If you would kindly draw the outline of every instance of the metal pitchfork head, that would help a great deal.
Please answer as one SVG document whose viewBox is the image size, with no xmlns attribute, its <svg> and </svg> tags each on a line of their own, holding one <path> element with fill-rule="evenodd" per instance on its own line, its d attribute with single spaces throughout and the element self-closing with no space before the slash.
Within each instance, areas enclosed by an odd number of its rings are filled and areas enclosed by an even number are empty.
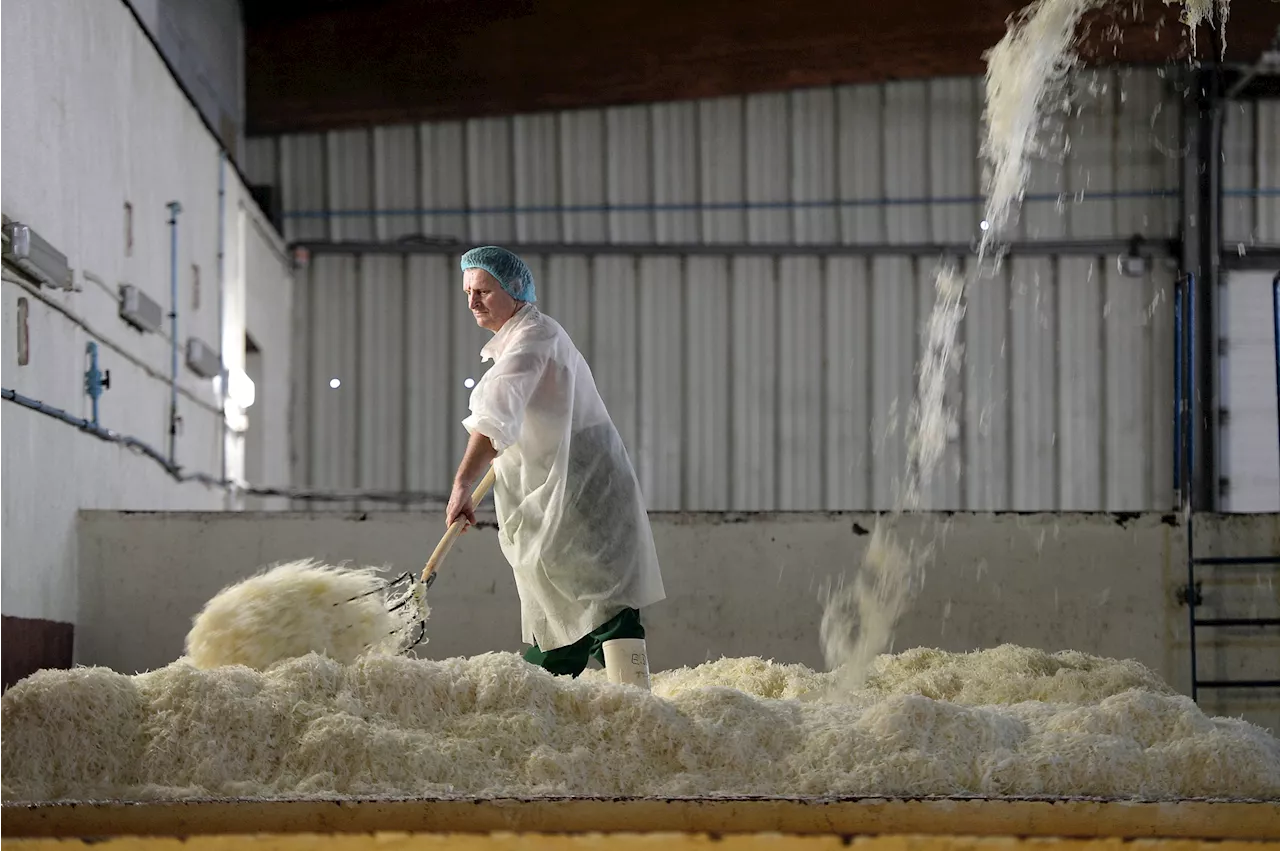
<svg viewBox="0 0 1280 851">
<path fill-rule="evenodd" d="M 388 611 L 393 613 L 405 610 L 406 625 L 389 634 L 393 636 L 401 636 L 396 650 L 396 654 L 404 654 L 424 640 L 427 611 L 425 596 L 426 590 L 434 579 L 433 573 L 426 582 L 416 581 L 411 573 L 405 572 L 393 579 L 347 600 L 335 602 L 335 606 L 349 603 L 378 594 L 386 593 L 388 597 Z"/>
<path fill-rule="evenodd" d="M 465 530 L 468 522 L 464 519 L 458 519 L 448 529 L 428 560 L 420 578 L 416 580 L 408 571 L 386 584 L 356 597 L 355 599 L 384 591 L 390 592 L 407 582 L 410 586 L 398 596 L 389 600 L 388 611 L 395 612 L 405 608 L 409 624 L 396 632 L 401 637 L 397 652 L 402 655 L 422 642 L 425 636 L 425 623 L 427 616 L 426 593 L 435 580 L 438 568 L 460 534 Z M 473 506 L 480 504 L 495 482 L 495 470 L 491 465 L 472 495 Z"/>
</svg>

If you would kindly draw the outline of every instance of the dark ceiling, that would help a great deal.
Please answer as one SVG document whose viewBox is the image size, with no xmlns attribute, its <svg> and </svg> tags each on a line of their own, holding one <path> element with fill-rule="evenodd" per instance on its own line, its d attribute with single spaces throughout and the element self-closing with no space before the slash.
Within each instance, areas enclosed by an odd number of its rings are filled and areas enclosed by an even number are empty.
<svg viewBox="0 0 1280 851">
<path fill-rule="evenodd" d="M 620 0 L 242 0 L 246 24 L 247 125 L 250 135 L 749 93 L 799 87 L 983 73 L 983 52 L 1003 36 L 1007 17 L 1024 6 L 1024 0 L 656 0 L 643 3 Z M 1086 19 L 1085 61 L 1149 64 L 1190 57 L 1190 46 L 1174 8 L 1159 0 L 1118 0 L 1111 9 Z M 1279 0 L 1232 0 L 1227 30 L 1228 60 L 1254 62 L 1280 30 Z M 1210 50 L 1208 31 L 1202 27 L 1197 46 L 1202 57 Z M 1121 39 L 1102 41 L 1100 33 L 1119 31 Z"/>
</svg>

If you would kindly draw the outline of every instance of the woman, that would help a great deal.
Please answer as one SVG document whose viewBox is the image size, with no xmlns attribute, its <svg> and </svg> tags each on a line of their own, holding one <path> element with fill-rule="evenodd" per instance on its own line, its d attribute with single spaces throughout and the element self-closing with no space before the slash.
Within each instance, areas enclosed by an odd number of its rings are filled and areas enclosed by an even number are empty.
<svg viewBox="0 0 1280 851">
<path fill-rule="evenodd" d="M 482 246 L 469 251 L 462 257 L 463 288 L 477 324 L 495 335 L 481 350 L 481 359 L 495 362 L 472 390 L 469 416 L 463 422 L 471 436 L 456 475 L 446 515 L 447 526 L 459 518 L 475 523 L 470 490 L 492 462 L 495 473 L 494 493 L 501 549 L 511 565 L 521 601 L 523 640 L 531 645 L 524 659 L 558 675 L 579 676 L 593 656 L 604 665 L 607 652 L 628 649 L 615 665 L 605 665 L 611 681 L 648 682 L 640 609 L 666 598 L 643 496 L 630 459 L 600 396 L 586 362 L 560 324 L 537 309 L 533 275 L 519 256 L 496 246 Z"/>
</svg>

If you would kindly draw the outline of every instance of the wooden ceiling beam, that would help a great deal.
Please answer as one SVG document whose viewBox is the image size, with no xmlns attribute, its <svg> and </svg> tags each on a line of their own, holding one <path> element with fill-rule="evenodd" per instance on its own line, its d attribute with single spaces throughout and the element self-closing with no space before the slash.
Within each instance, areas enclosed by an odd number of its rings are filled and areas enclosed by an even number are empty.
<svg viewBox="0 0 1280 851">
<path fill-rule="evenodd" d="M 651 0 L 645 3 L 592 0 L 350 0 L 286 14 L 246 16 L 247 127 L 252 135 L 733 95 L 806 87 L 984 73 L 983 53 L 1005 33 L 1007 17 L 1022 7 L 1022 0 L 773 0 Z M 1154 64 L 1191 56 L 1189 41 L 1174 9 L 1160 0 L 1119 0 L 1112 11 L 1089 17 L 1082 54 L 1088 63 Z M 1280 28 L 1280 1 L 1234 0 L 1227 29 L 1228 60 L 1254 61 Z M 1208 31 L 1201 27 L 1197 47 L 1203 57 L 1209 49 Z"/>
</svg>

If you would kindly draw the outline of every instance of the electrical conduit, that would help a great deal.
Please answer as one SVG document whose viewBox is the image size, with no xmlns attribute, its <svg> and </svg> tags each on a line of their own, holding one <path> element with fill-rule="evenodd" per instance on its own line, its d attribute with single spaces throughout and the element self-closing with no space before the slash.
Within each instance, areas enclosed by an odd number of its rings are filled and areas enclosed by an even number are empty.
<svg viewBox="0 0 1280 851">
<path fill-rule="evenodd" d="M 177 218 L 182 209 L 179 202 L 173 201 L 166 204 L 169 212 L 171 267 L 170 295 L 171 303 L 171 360 L 168 462 L 170 466 L 176 468 L 175 452 L 178 415 L 177 402 L 178 365 L 179 361 L 178 346 L 178 266 L 177 262 L 178 240 Z"/>
<path fill-rule="evenodd" d="M 226 481 L 228 477 L 227 438 L 227 422 L 226 411 L 228 375 L 225 365 L 224 353 L 225 317 L 225 235 L 226 231 L 225 218 L 225 181 L 227 158 L 225 150 L 219 148 L 218 186 L 217 261 L 217 349 L 219 361 L 218 399 L 219 419 L 219 429 L 220 481 Z"/>
</svg>

